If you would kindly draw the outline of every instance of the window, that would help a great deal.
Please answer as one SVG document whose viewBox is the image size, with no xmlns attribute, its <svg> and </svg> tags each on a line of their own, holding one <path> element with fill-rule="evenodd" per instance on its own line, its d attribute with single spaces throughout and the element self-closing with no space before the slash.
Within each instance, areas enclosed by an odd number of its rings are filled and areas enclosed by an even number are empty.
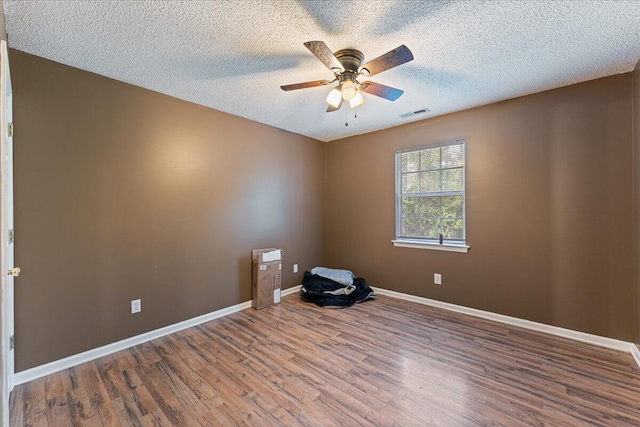
<svg viewBox="0 0 640 427">
<path fill-rule="evenodd" d="M 397 240 L 393 240 L 396 246 L 406 246 L 399 243 L 410 241 L 414 244 L 453 246 L 468 248 L 465 244 L 465 142 L 461 140 L 450 143 L 396 152 L 396 232 Z"/>
</svg>

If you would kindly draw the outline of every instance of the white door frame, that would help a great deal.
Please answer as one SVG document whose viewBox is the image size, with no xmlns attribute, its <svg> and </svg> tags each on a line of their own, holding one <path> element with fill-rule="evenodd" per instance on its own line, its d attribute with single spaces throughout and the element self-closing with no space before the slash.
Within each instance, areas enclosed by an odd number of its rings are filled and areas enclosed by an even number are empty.
<svg viewBox="0 0 640 427">
<path fill-rule="evenodd" d="M 3 39 L 0 43 L 0 180 L 0 285 L 0 372 L 1 382 L 0 386 L 1 410 L 0 414 L 2 426 L 9 426 L 9 398 L 13 385 L 14 370 L 13 353 L 9 348 L 9 338 L 13 333 L 13 278 L 7 275 L 7 271 L 13 267 L 13 250 L 6 250 L 9 246 L 9 227 L 13 227 L 13 213 L 8 211 L 13 209 L 13 191 L 9 187 L 12 183 L 12 165 L 6 160 L 13 141 L 9 134 L 8 124 L 11 119 L 11 106 L 9 105 L 11 93 L 11 83 L 9 69 L 7 43 Z"/>
</svg>

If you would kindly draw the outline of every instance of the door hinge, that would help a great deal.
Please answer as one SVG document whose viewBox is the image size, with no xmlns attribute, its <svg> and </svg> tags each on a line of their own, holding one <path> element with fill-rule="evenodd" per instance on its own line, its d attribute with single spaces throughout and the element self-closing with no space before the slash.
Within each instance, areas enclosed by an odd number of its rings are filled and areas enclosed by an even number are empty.
<svg viewBox="0 0 640 427">
<path fill-rule="evenodd" d="M 8 241 L 9 239 L 9 244 L 14 243 L 15 239 L 15 231 L 16 230 L 13 229 L 9 230 L 9 234 Z"/>
<path fill-rule="evenodd" d="M 8 135 L 9 137 L 13 137 L 14 135 L 14 127 L 12 122 L 11 121 L 8 125 Z"/>
<path fill-rule="evenodd" d="M 13 334 L 9 339 L 9 350 L 13 350 L 15 347 L 15 337 Z"/>
</svg>

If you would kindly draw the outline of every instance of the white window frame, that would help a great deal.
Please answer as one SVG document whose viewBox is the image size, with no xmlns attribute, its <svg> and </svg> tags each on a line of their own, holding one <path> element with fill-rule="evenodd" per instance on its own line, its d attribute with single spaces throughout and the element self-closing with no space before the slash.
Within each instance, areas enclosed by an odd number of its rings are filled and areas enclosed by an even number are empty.
<svg viewBox="0 0 640 427">
<path fill-rule="evenodd" d="M 470 248 L 466 243 L 466 197 L 467 149 L 467 145 L 465 139 L 459 139 L 453 141 L 406 149 L 397 150 L 395 153 L 395 199 L 396 239 L 391 242 L 397 247 L 402 247 L 437 250 L 466 253 Z M 430 238 L 406 237 L 401 237 L 402 223 L 402 154 L 430 149 L 443 147 L 453 145 L 462 145 L 463 149 L 464 162 L 463 171 L 463 179 L 464 185 L 462 193 L 463 205 L 463 236 L 462 240 L 444 240 L 441 245 L 439 240 Z M 447 196 L 446 191 L 440 195 Z M 459 191 L 451 194 L 459 195 Z"/>
</svg>

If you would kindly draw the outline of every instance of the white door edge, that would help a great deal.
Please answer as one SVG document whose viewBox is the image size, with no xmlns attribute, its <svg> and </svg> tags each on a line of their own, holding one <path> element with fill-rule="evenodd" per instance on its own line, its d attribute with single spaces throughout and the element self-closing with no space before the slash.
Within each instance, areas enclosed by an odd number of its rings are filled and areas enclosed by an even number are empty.
<svg viewBox="0 0 640 427">
<path fill-rule="evenodd" d="M 9 230 L 13 225 L 13 197 L 11 188 L 12 182 L 12 166 L 8 160 L 11 141 L 8 132 L 8 124 L 11 112 L 8 97 L 11 93 L 7 44 L 3 39 L 0 43 L 0 172 L 0 248 L 1 253 L 0 260 L 0 317 L 1 325 L 0 329 L 1 383 L 1 413 L 3 426 L 9 426 L 9 398 L 13 385 L 14 370 L 13 357 L 13 351 L 9 351 L 9 338 L 13 333 L 13 304 L 12 297 L 13 280 L 7 274 L 7 270 L 13 267 L 13 249 L 9 250 Z"/>
</svg>

